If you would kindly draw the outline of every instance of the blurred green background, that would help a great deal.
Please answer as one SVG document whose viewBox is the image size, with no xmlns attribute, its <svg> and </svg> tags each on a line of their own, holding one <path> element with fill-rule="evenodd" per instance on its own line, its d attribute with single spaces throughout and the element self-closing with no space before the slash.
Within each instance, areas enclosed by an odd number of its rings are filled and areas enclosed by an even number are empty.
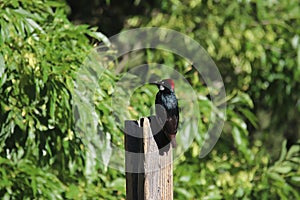
<svg viewBox="0 0 300 200">
<path fill-rule="evenodd" d="M 197 136 L 189 148 L 174 164 L 174 199 L 300 199 L 300 37 L 300 3 L 296 0 L 279 1 L 247 0 L 232 1 L 216 0 L 127 1 L 99 0 L 56 1 L 40 0 L 33 1 L 19 0 L 1 0 L 0 5 L 0 180 L 0 196 L 4 199 L 125 199 L 125 175 L 117 170 L 105 167 L 102 162 L 94 158 L 76 130 L 76 121 L 73 116 L 74 94 L 74 80 L 83 62 L 95 46 L 109 37 L 127 29 L 151 26 L 168 28 L 178 31 L 191 37 L 202 45 L 217 65 L 225 83 L 227 98 L 227 112 L 225 125 L 220 139 L 210 154 L 202 159 L 198 158 L 204 135 L 212 119 L 211 112 L 216 109 L 209 99 L 208 91 L 200 76 L 180 57 L 171 53 L 158 50 L 150 50 L 140 51 L 116 62 L 108 62 L 104 59 L 99 62 L 108 68 L 99 80 L 93 83 L 99 86 L 93 103 L 96 109 L 96 116 L 80 116 L 85 122 L 96 121 L 103 137 L 108 143 L 102 143 L 97 152 L 97 157 L 107 158 L 107 150 L 110 140 L 119 147 L 123 146 L 122 124 L 111 115 L 114 109 L 110 104 L 118 81 L 135 63 L 161 63 L 172 66 L 186 78 L 197 93 L 200 117 Z M 141 116 L 149 115 L 149 109 L 153 105 L 156 88 L 148 86 L 136 90 L 128 108 L 130 112 L 129 117 L 121 108 L 118 114 L 121 118 L 137 118 Z M 101 51 L 102 57 L 115 55 L 109 48 Z M 125 61 L 128 62 L 116 73 L 112 72 Z M 183 127 L 183 131 L 189 130 L 188 125 Z"/>
</svg>

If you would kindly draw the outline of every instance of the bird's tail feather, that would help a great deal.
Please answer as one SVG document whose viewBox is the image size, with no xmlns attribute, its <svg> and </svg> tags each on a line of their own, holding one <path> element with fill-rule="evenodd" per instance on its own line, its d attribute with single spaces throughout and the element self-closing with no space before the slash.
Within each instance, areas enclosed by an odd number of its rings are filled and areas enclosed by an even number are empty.
<svg viewBox="0 0 300 200">
<path fill-rule="evenodd" d="M 176 148 L 177 145 L 176 140 L 176 135 L 170 135 L 170 140 L 173 148 Z"/>
</svg>

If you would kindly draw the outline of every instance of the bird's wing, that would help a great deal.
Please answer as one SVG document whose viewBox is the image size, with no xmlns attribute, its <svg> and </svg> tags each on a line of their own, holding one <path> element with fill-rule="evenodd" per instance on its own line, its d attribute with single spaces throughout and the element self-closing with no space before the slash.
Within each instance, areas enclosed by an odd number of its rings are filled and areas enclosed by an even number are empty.
<svg viewBox="0 0 300 200">
<path fill-rule="evenodd" d="M 177 132 L 179 117 L 179 115 L 172 115 L 174 116 L 167 117 L 166 124 L 165 122 L 164 129 L 166 133 L 167 131 L 167 134 L 171 135 L 175 135 Z"/>
<path fill-rule="evenodd" d="M 158 117 L 160 124 L 163 124 L 161 125 L 165 124 L 165 123 L 167 119 L 167 112 L 165 108 L 160 104 L 156 104 L 155 107 L 156 112 L 156 116 Z"/>
</svg>

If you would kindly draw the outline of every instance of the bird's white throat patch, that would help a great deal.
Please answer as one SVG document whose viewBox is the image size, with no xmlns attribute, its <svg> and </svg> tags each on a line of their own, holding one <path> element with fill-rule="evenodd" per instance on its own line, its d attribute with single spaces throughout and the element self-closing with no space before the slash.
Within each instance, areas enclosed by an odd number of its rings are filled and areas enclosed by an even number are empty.
<svg viewBox="0 0 300 200">
<path fill-rule="evenodd" d="M 160 89 L 161 91 L 165 89 L 166 88 L 162 85 L 160 85 L 159 87 L 159 91 Z"/>
</svg>

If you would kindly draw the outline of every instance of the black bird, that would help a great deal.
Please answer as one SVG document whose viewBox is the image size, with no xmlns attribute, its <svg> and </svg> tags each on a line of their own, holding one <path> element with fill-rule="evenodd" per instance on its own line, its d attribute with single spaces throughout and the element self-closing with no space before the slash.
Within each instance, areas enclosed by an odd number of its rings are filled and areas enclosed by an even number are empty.
<svg viewBox="0 0 300 200">
<path fill-rule="evenodd" d="M 174 81 L 171 79 L 166 79 L 159 81 L 150 83 L 157 85 L 159 91 L 156 96 L 155 105 L 156 115 L 160 124 L 163 127 L 162 130 L 169 140 L 174 148 L 176 147 L 176 138 L 175 138 L 177 131 L 179 119 L 179 114 L 178 101 L 175 95 L 174 86 Z"/>
</svg>

